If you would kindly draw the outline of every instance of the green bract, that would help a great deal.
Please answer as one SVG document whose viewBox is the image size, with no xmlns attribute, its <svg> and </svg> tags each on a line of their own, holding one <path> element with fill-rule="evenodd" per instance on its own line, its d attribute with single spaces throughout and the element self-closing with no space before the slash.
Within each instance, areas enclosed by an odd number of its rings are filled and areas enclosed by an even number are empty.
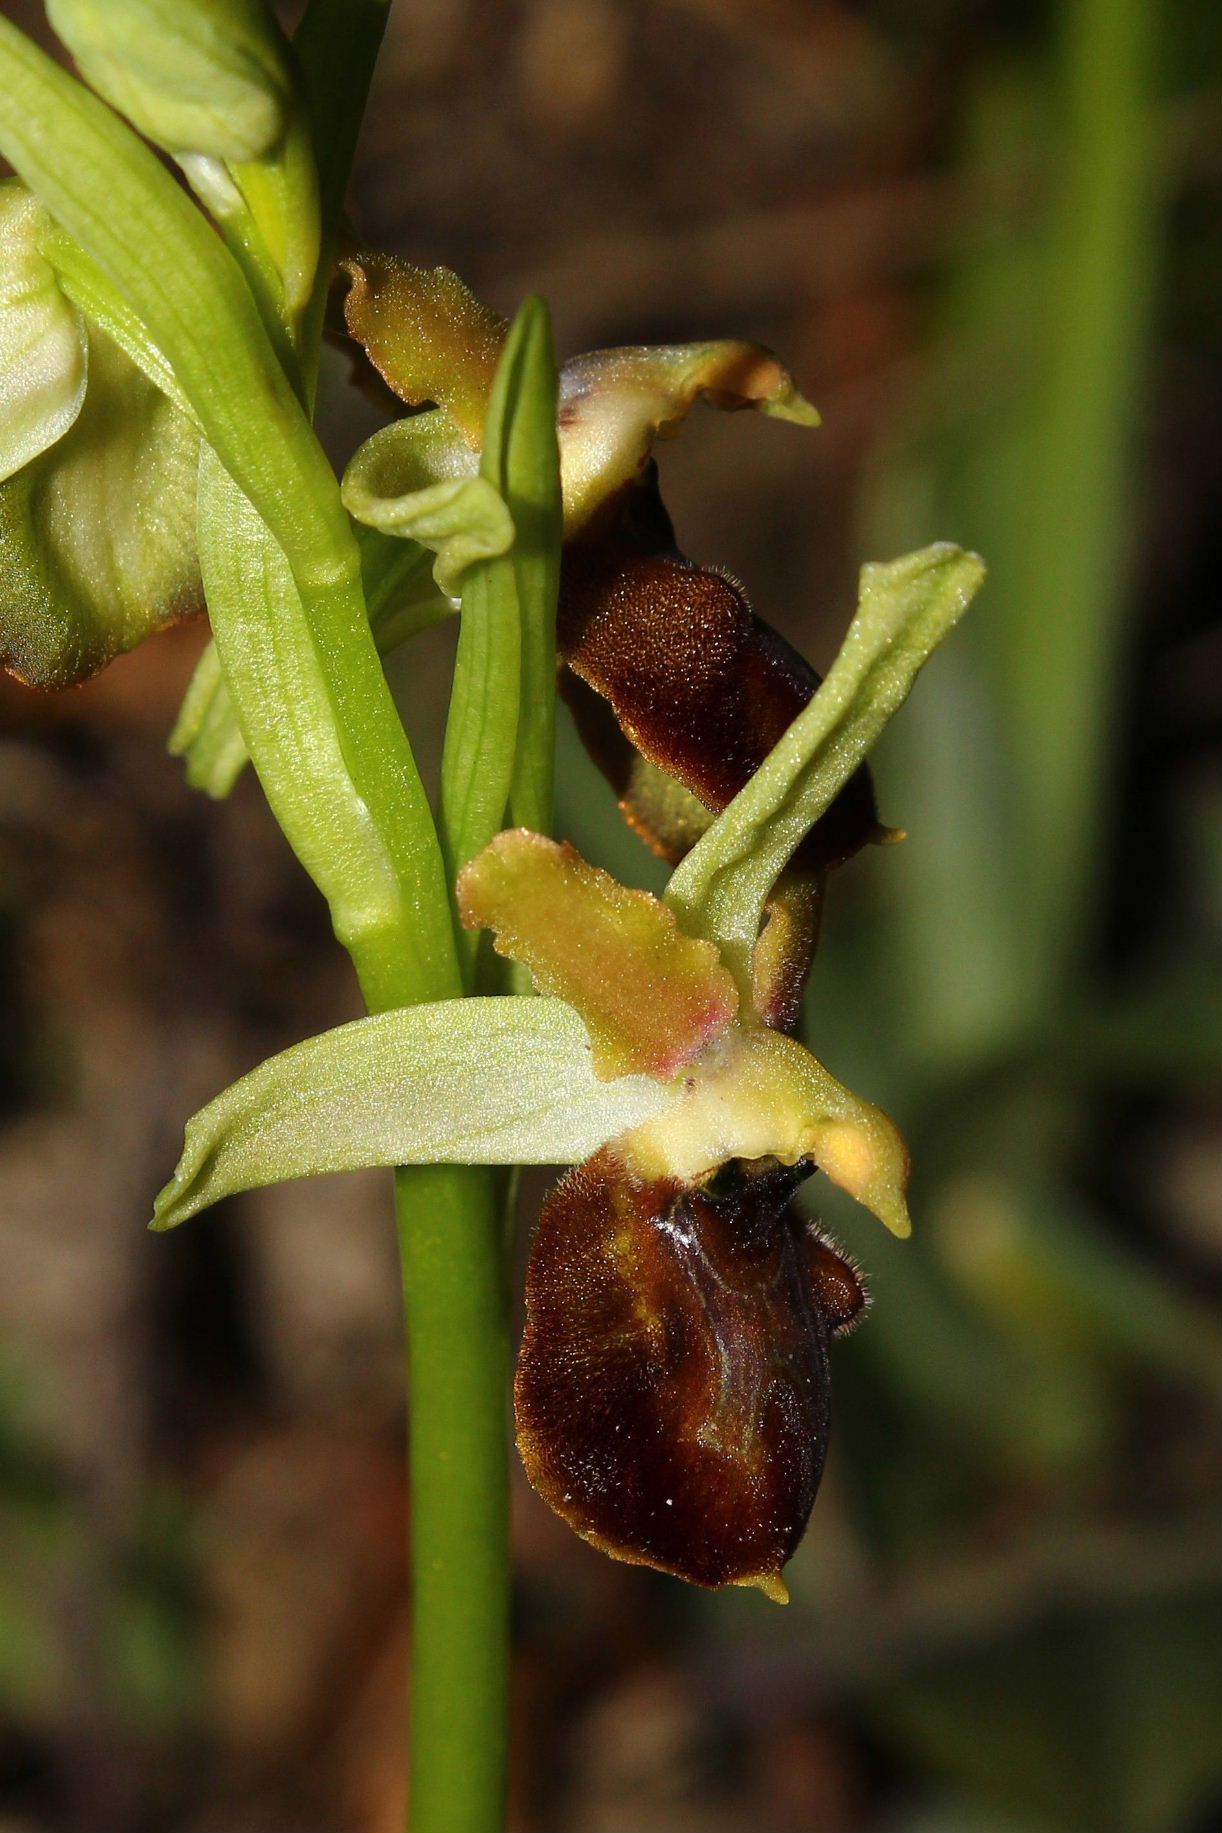
<svg viewBox="0 0 1222 1833">
<path fill-rule="evenodd" d="M 229 162 L 252 161 L 268 151 L 282 134 L 290 84 L 284 42 L 261 0 L 57 0 L 47 0 L 48 19 L 92 87 L 156 144 L 175 154 L 201 154 Z"/>
<path fill-rule="evenodd" d="M 858 610 L 826 680 L 768 758 L 675 870 L 665 896 L 686 926 L 717 941 L 737 975 L 749 984 L 750 968 L 764 906 L 781 873 L 807 833 L 853 775 L 891 715 L 903 704 L 921 667 L 968 608 L 986 573 L 981 559 L 951 544 L 936 544 L 888 563 L 869 564 L 862 568 Z"/>
<path fill-rule="evenodd" d="M 88 333 L 88 385 L 78 414 L 64 434 L 0 486 L 0 661 L 34 686 L 59 687 L 83 680 L 155 630 L 202 607 L 195 529 L 196 479 L 199 443 L 194 427 L 107 337 Z"/>
<path fill-rule="evenodd" d="M 0 481 L 9 477 L 56 442 L 76 420 L 86 391 L 87 343 L 80 315 L 60 289 L 56 275 L 41 249 L 51 225 L 50 216 L 18 179 L 0 182 Z"/>
</svg>

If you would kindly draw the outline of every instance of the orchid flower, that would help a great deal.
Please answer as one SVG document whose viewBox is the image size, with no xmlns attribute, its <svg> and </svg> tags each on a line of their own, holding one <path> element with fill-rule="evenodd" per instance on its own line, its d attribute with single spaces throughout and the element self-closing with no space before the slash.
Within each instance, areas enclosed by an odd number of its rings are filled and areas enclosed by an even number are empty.
<svg viewBox="0 0 1222 1833">
<path fill-rule="evenodd" d="M 657 491 L 652 445 L 677 430 L 699 399 L 810 425 L 818 420 L 776 358 L 756 345 L 727 342 L 586 354 L 561 369 L 557 418 L 564 535 L 555 646 L 578 727 L 638 833 L 678 870 L 664 902 L 623 885 L 528 827 L 502 832 L 471 859 L 455 858 L 459 918 L 529 973 L 538 999 L 467 998 L 364 1019 L 274 1058 L 223 1095 L 192 1122 L 177 1177 L 158 1202 L 157 1226 L 170 1226 L 220 1197 L 271 1179 L 379 1162 L 575 1163 L 547 1200 L 530 1251 L 515 1401 L 519 1450 L 534 1487 L 579 1534 L 610 1553 L 710 1586 L 745 1583 L 783 1600 L 782 1568 L 803 1535 L 828 1442 L 830 1337 L 852 1325 L 867 1300 L 856 1268 L 789 1204 L 798 1185 L 817 1168 L 905 1235 L 907 1153 L 891 1121 L 847 1091 L 792 1035 L 816 940 L 825 875 L 871 840 L 884 840 L 863 753 L 933 644 L 965 606 L 980 576 L 977 561 L 947 548 L 867 571 L 855 630 L 827 684 L 754 613 L 738 583 L 683 558 Z M 408 412 L 365 442 L 343 478 L 344 504 L 362 525 L 432 551 L 435 591 L 454 599 L 472 567 L 511 554 L 530 502 L 510 516 L 486 447 L 490 404 L 509 329 L 451 274 L 368 254 L 348 260 L 347 331 Z M 216 699 L 200 729 L 216 742 Z"/>
<path fill-rule="evenodd" d="M 758 970 L 775 917 L 760 927 L 775 882 L 859 772 L 861 756 L 935 644 L 967 606 L 982 574 L 976 558 L 943 546 L 864 573 L 861 608 L 831 675 L 685 859 L 662 900 L 622 886 L 557 842 L 522 829 L 502 832 L 459 873 L 458 908 L 465 926 L 492 930 L 498 951 L 529 970 L 538 998 L 475 997 L 383 1013 L 314 1038 L 261 1065 L 189 1123 L 184 1159 L 158 1203 L 155 1227 L 171 1227 L 226 1195 L 284 1178 L 382 1163 L 575 1163 L 547 1200 L 529 1253 L 526 1329 L 514 1387 L 519 1449 L 535 1488 L 580 1535 L 612 1554 L 710 1586 L 745 1583 L 783 1600 L 782 1568 L 804 1531 L 821 1472 L 829 1417 L 828 1345 L 866 1303 L 857 1269 L 788 1205 L 795 1188 L 817 1167 L 900 1234 L 907 1234 L 907 1151 L 887 1116 L 847 1091 L 805 1047 L 773 1023 L 775 976 Z"/>
</svg>

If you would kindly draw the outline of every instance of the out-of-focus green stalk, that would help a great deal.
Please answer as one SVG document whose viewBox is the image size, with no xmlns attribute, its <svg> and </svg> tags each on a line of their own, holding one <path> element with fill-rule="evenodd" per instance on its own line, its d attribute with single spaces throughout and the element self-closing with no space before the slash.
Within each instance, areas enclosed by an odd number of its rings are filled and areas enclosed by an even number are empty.
<svg viewBox="0 0 1222 1833">
<path fill-rule="evenodd" d="M 1024 943 L 1052 989 L 1074 966 L 1088 919 L 1103 766 L 1116 686 L 1117 628 L 1124 618 L 1130 548 L 1124 506 L 1134 447 L 1134 420 L 1143 380 L 1141 354 L 1156 259 L 1158 172 L 1153 139 L 1152 65 L 1156 48 L 1155 0 L 1067 0 L 1062 12 L 1058 56 L 1063 113 L 1045 296 L 1041 304 L 1043 362 L 1033 419 L 1026 500 L 1014 507 L 1024 531 L 1024 567 L 1003 637 L 1003 689 L 1024 774 L 1019 818 L 1025 825 Z"/>
</svg>

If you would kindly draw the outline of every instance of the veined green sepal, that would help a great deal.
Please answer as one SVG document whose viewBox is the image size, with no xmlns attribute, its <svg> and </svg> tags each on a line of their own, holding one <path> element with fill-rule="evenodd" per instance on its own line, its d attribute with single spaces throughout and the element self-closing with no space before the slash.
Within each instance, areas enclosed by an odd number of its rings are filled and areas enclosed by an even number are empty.
<svg viewBox="0 0 1222 1833">
<path fill-rule="evenodd" d="M 855 773 L 884 726 L 904 702 L 922 666 L 968 608 L 985 576 L 981 558 L 950 544 L 937 544 L 887 563 L 867 564 L 862 570 L 858 609 L 834 663 L 818 691 L 750 779 L 702 836 L 672 876 L 664 895 L 687 928 L 716 940 L 741 984 L 748 984 L 764 908 L 776 882 L 809 831 Z"/>
<path fill-rule="evenodd" d="M 581 1159 L 660 1110 L 669 1097 L 648 1077 L 630 1076 L 606 1083 L 594 1075 L 589 1037 L 576 1014 L 563 1001 L 507 997 L 463 999 L 397 1009 L 328 1031 L 273 1057 L 226 1090 L 188 1123 L 184 1153 L 173 1180 L 157 1199 L 153 1227 L 164 1231 L 227 1195 L 293 1178 L 367 1166 L 454 1162 L 493 1164 L 552 1163 Z"/>
</svg>

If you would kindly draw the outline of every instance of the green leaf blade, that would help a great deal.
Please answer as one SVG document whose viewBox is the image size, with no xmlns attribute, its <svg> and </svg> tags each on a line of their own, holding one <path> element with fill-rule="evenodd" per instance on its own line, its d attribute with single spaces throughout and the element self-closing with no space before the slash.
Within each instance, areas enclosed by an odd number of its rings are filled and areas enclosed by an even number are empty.
<svg viewBox="0 0 1222 1833">
<path fill-rule="evenodd" d="M 454 1000 L 388 1012 L 325 1032 L 272 1058 L 221 1094 L 187 1124 L 185 1150 L 174 1179 L 157 1199 L 153 1228 L 165 1231 L 225 1196 L 286 1179 L 378 1165 L 441 1163 L 560 1163 L 582 1159 L 617 1135 L 659 1114 L 670 1096 L 648 1077 L 632 1076 L 602 1083 L 594 1076 L 588 1034 L 564 1001 L 507 997 Z"/>
</svg>

